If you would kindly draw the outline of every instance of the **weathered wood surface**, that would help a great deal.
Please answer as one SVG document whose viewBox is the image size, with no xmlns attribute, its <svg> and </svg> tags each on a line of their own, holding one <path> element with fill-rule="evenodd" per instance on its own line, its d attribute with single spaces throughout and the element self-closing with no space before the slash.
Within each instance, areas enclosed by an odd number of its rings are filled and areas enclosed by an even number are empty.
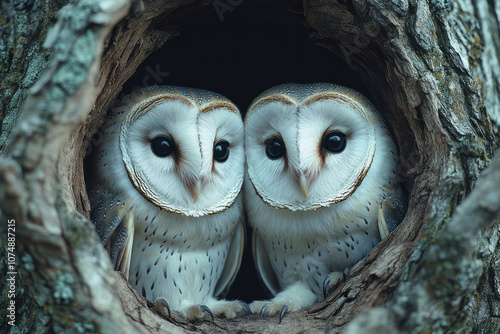
<svg viewBox="0 0 500 334">
<path fill-rule="evenodd" d="M 340 56 L 358 73 L 393 131 L 400 150 L 401 176 L 410 192 L 410 206 L 403 224 L 354 267 L 347 281 L 330 294 L 325 302 L 286 316 L 280 325 L 275 319 L 246 318 L 189 324 L 177 318 L 166 320 L 147 308 L 145 302 L 121 277 L 113 274 L 106 255 L 87 218 L 89 207 L 84 185 L 83 160 L 110 105 L 125 83 L 149 54 L 180 33 L 189 23 L 189 14 L 213 8 L 213 2 L 174 1 L 80 0 L 67 5 L 58 13 L 56 25 L 47 34 L 45 43 L 52 57 L 36 83 L 12 88 L 21 93 L 29 86 L 21 114 L 10 134 L 10 144 L 0 162 L 0 198 L 2 219 L 16 219 L 18 264 L 26 296 L 33 296 L 41 310 L 23 313 L 26 325 L 44 332 L 55 331 L 173 333 L 204 332 L 292 333 L 307 332 L 372 332 L 376 329 L 386 332 L 465 332 L 498 330 L 500 313 L 500 270 L 499 223 L 490 223 L 498 215 L 499 177 L 493 168 L 471 194 L 476 180 L 493 155 L 495 147 L 494 130 L 499 119 L 499 5 L 487 0 L 331 1 L 278 2 L 273 8 L 275 16 L 287 9 L 296 13 L 312 32 L 311 39 Z M 25 70 L 34 62 L 28 56 L 26 65 L 18 58 L 19 80 L 38 76 L 42 66 L 31 72 Z M 14 120 L 21 101 L 9 97 L 3 105 Z M 45 31 L 32 32 L 30 45 L 35 58 Z M 2 83 L 12 86 L 14 69 L 9 69 Z M 257 11 L 268 2 L 264 1 L 240 9 Z M 222 2 L 234 9 L 240 2 Z M 44 320 L 37 324 L 34 317 L 41 314 Z M 10 126 L 4 122 L 2 128 L 10 132 Z M 15 42 L 23 33 L 13 34 Z M 16 25 L 20 17 L 8 22 Z M 492 127 L 488 112 L 496 125 Z"/>
<path fill-rule="evenodd" d="M 3 2 L 0 8 L 0 154 L 7 143 L 7 138 L 15 123 L 23 104 L 27 89 L 33 85 L 45 67 L 52 52 L 42 47 L 47 29 L 55 23 L 55 13 L 68 1 L 59 1 L 43 0 L 41 1 L 17 1 Z"/>
</svg>

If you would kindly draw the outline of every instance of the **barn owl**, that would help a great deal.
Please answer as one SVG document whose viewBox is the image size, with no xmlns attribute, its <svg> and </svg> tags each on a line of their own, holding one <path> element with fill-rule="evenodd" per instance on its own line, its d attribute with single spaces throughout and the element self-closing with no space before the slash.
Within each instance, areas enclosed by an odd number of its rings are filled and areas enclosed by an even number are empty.
<svg viewBox="0 0 500 334">
<path fill-rule="evenodd" d="M 103 128 L 103 139 L 94 156 L 88 188 L 91 205 L 91 216 L 97 231 L 109 253 L 114 268 L 123 272 L 131 285 L 165 314 L 175 309 L 189 320 L 215 316 L 231 318 L 248 312 L 248 305 L 238 301 L 217 300 L 215 297 L 223 294 L 233 281 L 240 266 L 245 234 L 242 197 L 240 193 L 244 177 L 243 121 L 237 107 L 221 95 L 203 90 L 164 86 L 146 88 L 133 94 L 120 106 L 112 110 L 110 118 Z"/>
<path fill-rule="evenodd" d="M 351 267 L 365 257 L 378 242 L 397 226 L 405 214 L 405 197 L 397 178 L 398 162 L 396 146 L 380 116 L 372 104 L 357 91 L 341 86 L 321 83 L 317 84 L 285 84 L 269 89 L 254 100 L 245 116 L 245 149 L 247 169 L 244 185 L 245 203 L 248 221 L 253 228 L 253 254 L 257 270 L 264 284 L 274 297 L 270 300 L 255 301 L 250 304 L 251 312 L 269 316 L 280 315 L 280 321 L 284 314 L 310 305 L 324 298 L 329 291 L 339 284 Z"/>
</svg>

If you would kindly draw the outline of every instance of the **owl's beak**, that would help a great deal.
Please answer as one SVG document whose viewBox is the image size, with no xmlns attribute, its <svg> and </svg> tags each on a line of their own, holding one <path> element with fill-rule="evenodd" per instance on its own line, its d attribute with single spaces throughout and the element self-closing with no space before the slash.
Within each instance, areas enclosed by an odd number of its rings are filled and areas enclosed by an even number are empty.
<svg viewBox="0 0 500 334">
<path fill-rule="evenodd" d="M 196 182 L 192 184 L 191 190 L 193 198 L 193 203 L 195 204 L 197 201 L 198 200 L 201 189 L 201 180 L 196 180 Z"/>
<path fill-rule="evenodd" d="M 299 183 L 301 191 L 304 197 L 307 198 L 308 194 L 308 183 L 306 178 L 304 174 L 305 173 L 300 173 L 299 179 Z"/>
</svg>

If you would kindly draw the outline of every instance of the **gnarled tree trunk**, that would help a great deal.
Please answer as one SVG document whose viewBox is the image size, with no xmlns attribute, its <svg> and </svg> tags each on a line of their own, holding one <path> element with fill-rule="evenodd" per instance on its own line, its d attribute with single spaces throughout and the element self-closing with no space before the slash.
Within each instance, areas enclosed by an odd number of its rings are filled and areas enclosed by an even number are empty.
<svg viewBox="0 0 500 334">
<path fill-rule="evenodd" d="M 15 326 L 35 332 L 122 332 L 126 333 L 249 332 L 325 332 L 372 333 L 375 329 L 386 332 L 495 332 L 500 330 L 500 246 L 499 242 L 500 192 L 500 156 L 495 159 L 487 173 L 480 174 L 493 157 L 500 120 L 500 4 L 485 0 L 403 0 L 399 1 L 351 0 L 260 1 L 249 3 L 240 0 L 186 1 L 77 0 L 65 5 L 65 1 L 53 2 L 12 1 L 1 8 L 0 31 L 3 43 L 1 51 L 2 125 L 0 172 L 0 203 L 3 235 L 10 231 L 16 238 L 2 250 L 1 272 L 9 278 L 1 281 L 3 311 L 15 301 Z M 401 164 L 400 175 L 411 200 L 404 222 L 353 268 L 348 279 L 320 303 L 287 315 L 279 325 L 275 318 L 245 318 L 188 323 L 177 317 L 165 319 L 150 309 L 146 301 L 114 272 L 88 217 L 89 207 L 84 180 L 85 158 L 100 139 L 99 128 L 112 101 L 137 85 L 164 84 L 194 85 L 218 91 L 244 104 L 272 84 L 293 81 L 327 81 L 354 86 L 367 94 L 383 114 L 398 145 Z M 263 25 L 269 29 L 249 39 L 247 33 Z M 230 54 L 235 53 L 217 63 L 209 54 Z M 2 317 L 2 328 L 10 329 L 12 318 Z M 235 34 L 234 45 L 221 44 Z M 296 48 L 289 37 L 302 37 Z M 211 33 L 211 40 L 205 44 L 203 34 Z M 14 283 L 16 298 L 8 297 Z M 15 260 L 4 255 L 14 250 Z M 37 29 L 27 29 L 29 20 Z M 241 76 L 231 81 L 231 72 Z M 274 47 L 279 40 L 287 45 Z"/>
</svg>

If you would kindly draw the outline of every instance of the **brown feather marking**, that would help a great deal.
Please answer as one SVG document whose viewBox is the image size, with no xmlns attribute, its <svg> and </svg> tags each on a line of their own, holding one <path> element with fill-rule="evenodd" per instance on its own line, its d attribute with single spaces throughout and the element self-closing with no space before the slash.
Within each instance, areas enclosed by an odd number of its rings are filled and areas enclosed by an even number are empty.
<svg viewBox="0 0 500 334">
<path fill-rule="evenodd" d="M 239 115 L 239 110 L 231 103 L 227 101 L 216 101 L 211 103 L 210 103 L 206 106 L 202 107 L 199 112 L 202 113 L 208 112 L 212 111 L 216 109 L 226 109 L 230 111 Z"/>
<path fill-rule="evenodd" d="M 187 98 L 183 96 L 176 95 L 170 94 L 163 94 L 161 95 L 154 96 L 144 100 L 139 103 L 135 104 L 129 114 L 123 119 L 122 124 L 122 128 L 125 124 L 127 128 L 129 126 L 133 123 L 139 118 L 148 112 L 154 107 L 168 101 L 176 100 L 189 106 L 194 106 L 193 102 Z"/>
<path fill-rule="evenodd" d="M 325 135 L 331 131 L 329 130 L 331 129 L 327 128 L 322 135 L 319 141 L 319 144 L 317 148 L 318 152 L 317 152 L 320 159 L 321 164 L 321 168 L 323 168 L 326 162 L 326 158 L 327 152 L 326 153 L 324 148 L 323 150 L 323 142 Z"/>
<path fill-rule="evenodd" d="M 251 113 L 255 110 L 261 107 L 266 104 L 268 104 L 274 102 L 280 102 L 287 105 L 294 105 L 296 104 L 291 98 L 286 95 L 282 94 L 276 94 L 261 99 L 256 102 L 252 105 L 247 113 L 248 116 Z"/>
<path fill-rule="evenodd" d="M 320 100 L 331 99 L 336 100 L 340 100 L 345 103 L 346 103 L 354 109 L 357 109 L 362 108 L 361 104 L 360 104 L 352 98 L 340 93 L 334 92 L 323 92 L 314 95 L 308 98 L 303 101 L 302 105 L 306 106 L 314 103 Z"/>
</svg>

